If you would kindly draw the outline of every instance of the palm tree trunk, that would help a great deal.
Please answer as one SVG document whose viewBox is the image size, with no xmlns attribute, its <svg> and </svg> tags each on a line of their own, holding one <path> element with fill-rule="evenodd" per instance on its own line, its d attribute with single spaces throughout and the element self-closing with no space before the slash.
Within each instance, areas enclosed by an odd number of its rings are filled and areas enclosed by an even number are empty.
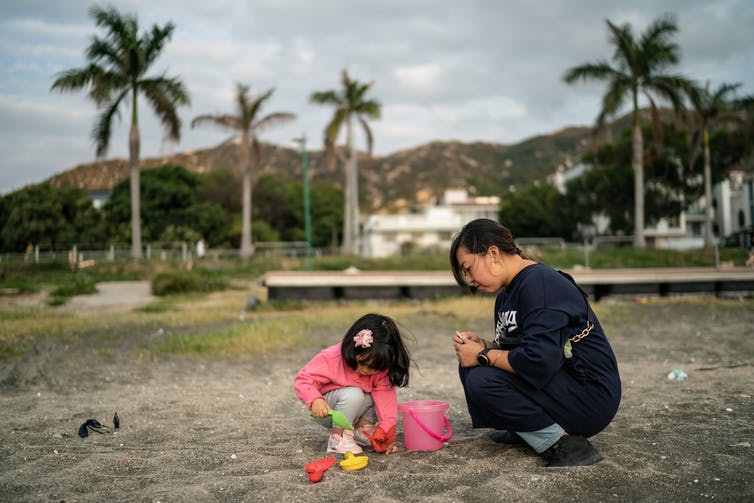
<svg viewBox="0 0 754 503">
<path fill-rule="evenodd" d="M 632 135 L 632 165 L 634 173 L 634 197 L 635 201 L 634 216 L 634 246 L 638 248 L 646 248 L 646 243 L 644 233 L 644 193 L 643 152 L 643 139 L 640 125 L 638 122 L 638 112 L 635 110 L 635 117 Z"/>
<path fill-rule="evenodd" d="M 344 211 L 343 234 L 343 255 L 349 255 L 353 254 L 353 216 L 352 203 L 353 201 L 352 194 L 354 190 L 353 176 L 353 172 L 350 166 L 345 166 L 346 184 L 344 198 Z M 349 151 L 352 151 L 352 129 L 350 115 L 347 119 L 346 140 L 346 146 Z"/>
<path fill-rule="evenodd" d="M 130 177 L 131 207 L 132 247 L 131 254 L 132 258 L 137 259 L 143 258 L 141 236 L 140 213 L 140 165 L 139 161 L 140 139 L 138 127 L 136 123 L 132 121 L 129 137 L 129 155 Z"/>
<path fill-rule="evenodd" d="M 251 177 L 250 154 L 250 142 L 248 133 L 244 132 L 242 136 L 240 153 L 242 170 L 242 234 L 240 254 L 242 259 L 248 258 L 253 252 L 251 237 Z"/>
<path fill-rule="evenodd" d="M 714 238 L 712 224 L 713 215 L 712 212 L 712 200 L 711 177 L 711 165 L 709 143 L 709 135 L 706 127 L 703 133 L 704 137 L 704 178 L 705 200 L 705 236 L 704 238 L 705 248 L 710 248 L 714 246 Z"/>
<path fill-rule="evenodd" d="M 351 205 L 352 217 L 351 215 L 353 253 L 357 254 L 361 254 L 360 220 L 359 199 L 358 180 L 357 153 L 354 143 L 352 142 L 350 156 L 350 165 L 352 184 Z"/>
</svg>

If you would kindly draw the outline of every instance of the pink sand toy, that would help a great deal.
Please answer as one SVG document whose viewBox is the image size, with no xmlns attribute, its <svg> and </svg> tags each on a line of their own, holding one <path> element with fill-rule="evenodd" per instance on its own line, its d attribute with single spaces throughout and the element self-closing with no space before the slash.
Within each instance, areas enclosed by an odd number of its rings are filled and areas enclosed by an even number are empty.
<svg viewBox="0 0 754 503">
<path fill-rule="evenodd" d="M 449 403 L 444 401 L 430 400 L 419 400 L 400 403 L 397 408 L 402 412 L 405 445 L 408 450 L 436 450 L 441 448 L 443 443 L 452 437 L 451 425 L 445 416 L 445 412 L 449 407 Z"/>
</svg>

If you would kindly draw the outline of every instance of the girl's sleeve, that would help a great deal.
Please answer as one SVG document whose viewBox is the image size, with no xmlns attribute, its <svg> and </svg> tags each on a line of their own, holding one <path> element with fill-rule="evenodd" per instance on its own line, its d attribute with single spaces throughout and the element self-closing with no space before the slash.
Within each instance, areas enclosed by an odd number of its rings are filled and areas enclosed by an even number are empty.
<svg viewBox="0 0 754 503">
<path fill-rule="evenodd" d="M 329 367 L 327 358 L 321 352 L 311 360 L 299 371 L 294 380 L 294 389 L 298 397 L 308 409 L 315 398 L 324 398 L 320 390 L 322 385 L 330 382 L 329 376 Z"/>
<path fill-rule="evenodd" d="M 372 391 L 372 396 L 379 424 L 386 433 L 393 425 L 394 427 L 397 423 L 398 408 L 397 393 L 395 388 L 389 381 L 388 377 L 384 375 L 384 379 L 376 383 Z"/>
</svg>

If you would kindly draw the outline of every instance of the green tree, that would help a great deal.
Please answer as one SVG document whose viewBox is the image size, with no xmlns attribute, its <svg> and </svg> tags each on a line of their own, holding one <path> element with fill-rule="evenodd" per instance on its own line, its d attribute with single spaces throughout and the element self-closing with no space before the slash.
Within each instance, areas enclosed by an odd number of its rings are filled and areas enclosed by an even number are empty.
<svg viewBox="0 0 754 503">
<path fill-rule="evenodd" d="M 546 183 L 534 182 L 520 190 L 507 194 L 502 201 L 499 215 L 500 221 L 511 227 L 518 237 L 561 237 L 565 239 L 571 239 L 576 227 L 575 222 L 568 217 L 568 202 L 565 196 L 559 193 L 555 187 Z"/>
<path fill-rule="evenodd" d="M 166 165 L 159 168 L 148 170 L 143 173 L 141 182 L 144 196 L 143 212 L 144 218 L 144 237 L 148 240 L 165 240 L 174 241 L 182 237 L 192 241 L 199 237 L 203 237 L 209 246 L 219 246 L 227 242 L 230 225 L 230 220 L 227 214 L 219 205 L 202 200 L 200 196 L 201 176 L 187 170 L 181 166 Z M 129 216 L 128 193 L 127 180 L 114 186 L 111 197 L 104 209 L 111 228 L 122 234 Z"/>
<path fill-rule="evenodd" d="M 88 244 L 101 243 L 104 239 L 101 214 L 93 206 L 82 189 L 65 187 L 61 189 L 55 189 L 46 183 L 26 187 L 0 198 L 0 248 L 8 251 L 23 252 L 29 243 L 52 249 L 68 248 L 74 244 Z"/>
<path fill-rule="evenodd" d="M 690 87 L 688 94 L 693 107 L 693 115 L 695 127 L 696 145 L 701 141 L 703 154 L 703 161 L 705 208 L 705 225 L 704 238 L 705 247 L 710 248 L 716 245 L 713 230 L 712 199 L 712 174 L 710 144 L 710 130 L 725 123 L 740 119 L 740 114 L 736 113 L 732 96 L 740 86 L 739 82 L 735 84 L 722 83 L 713 93 L 710 89 L 710 85 L 708 81 L 704 87 L 697 85 Z"/>
<path fill-rule="evenodd" d="M 240 215 L 242 210 L 241 203 L 242 198 L 241 183 L 240 177 L 230 170 L 221 168 L 217 168 L 204 173 L 201 178 L 201 182 L 199 191 L 203 200 L 217 204 L 230 214 L 236 214 Z"/>
<path fill-rule="evenodd" d="M 192 128 L 203 123 L 211 123 L 241 134 L 240 159 L 242 178 L 242 234 L 240 252 L 240 256 L 245 259 L 253 253 L 251 220 L 252 200 L 252 173 L 254 165 L 259 165 L 261 160 L 261 149 L 258 136 L 264 128 L 283 122 L 292 120 L 297 116 L 287 112 L 278 112 L 260 116 L 261 110 L 265 103 L 272 95 L 275 90 L 271 89 L 258 96 L 249 96 L 249 86 L 245 86 L 238 83 L 236 98 L 238 107 L 236 115 L 227 114 L 223 115 L 202 115 L 195 117 L 192 121 Z"/>
<path fill-rule="evenodd" d="M 630 138 L 628 142 L 623 141 L 600 146 L 596 153 L 585 156 L 584 163 L 592 166 L 579 177 L 566 183 L 566 193 L 570 202 L 569 208 L 576 221 L 587 226 L 592 226 L 594 214 L 609 218 L 609 232 L 615 234 L 630 234 L 633 220 L 631 212 L 633 201 L 633 194 L 624 188 L 632 183 L 632 175 L 630 166 L 631 150 Z"/>
<path fill-rule="evenodd" d="M 298 181 L 287 181 L 272 175 L 265 175 L 259 179 L 254 188 L 255 211 L 258 218 L 267 223 L 277 233 L 278 239 L 286 241 L 302 241 L 306 240 L 302 193 L 302 183 Z M 310 188 L 312 226 L 313 230 L 312 243 L 314 247 L 326 247 L 331 245 L 334 231 L 337 236 L 337 230 L 342 226 L 342 204 L 343 194 L 341 190 L 326 182 L 316 182 Z"/>
<path fill-rule="evenodd" d="M 140 195 L 140 134 L 138 124 L 138 95 L 143 94 L 158 116 L 165 129 L 167 138 L 179 141 L 181 122 L 176 112 L 176 106 L 190 104 L 188 93 L 178 78 L 168 78 L 163 75 L 152 77 L 146 75 L 171 37 L 175 25 L 169 22 L 162 27 L 153 24 L 151 31 L 139 35 L 137 17 L 122 14 L 113 7 L 103 8 L 94 5 L 89 11 L 98 26 L 106 29 L 105 38 L 94 37 L 86 52 L 88 65 L 82 68 L 72 69 L 60 73 L 51 88 L 63 91 L 74 91 L 87 88 L 90 97 L 101 111 L 92 133 L 98 158 L 104 156 L 108 150 L 114 117 L 119 117 L 120 108 L 127 105 L 130 98 L 131 120 L 129 136 L 129 149 L 132 258 L 142 258 Z"/>
<path fill-rule="evenodd" d="M 278 232 L 281 240 L 286 241 L 302 240 L 303 220 L 296 211 L 301 208 L 296 204 L 301 198 L 301 184 L 284 181 L 278 177 L 271 175 L 264 175 L 257 182 L 254 188 L 254 198 L 255 204 L 254 209 L 258 217 L 268 223 L 270 227 Z"/>
<path fill-rule="evenodd" d="M 655 97 L 669 101 L 677 111 L 683 109 L 682 93 L 691 83 L 683 76 L 663 73 L 668 67 L 679 62 L 679 49 L 670 37 L 678 30 L 673 17 L 665 16 L 654 21 L 637 40 L 629 23 L 620 27 L 607 20 L 610 35 L 609 42 L 614 46 L 613 65 L 606 61 L 584 64 L 568 69 L 563 78 L 568 83 L 584 80 L 606 81 L 608 87 L 602 99 L 601 111 L 597 120 L 598 127 L 602 125 L 608 117 L 615 116 L 628 98 L 631 102 L 633 119 L 632 132 L 632 167 L 634 175 L 634 246 L 642 248 L 646 246 L 644 234 L 644 171 L 643 160 L 644 152 L 640 118 L 639 97 L 642 93 L 647 97 L 656 116 L 657 107 Z"/>
<path fill-rule="evenodd" d="M 364 96 L 372 86 L 373 82 L 363 84 L 350 78 L 346 70 L 342 70 L 341 78 L 342 88 L 340 92 L 333 90 L 312 92 L 309 101 L 318 104 L 335 106 L 335 111 L 333 116 L 326 126 L 324 132 L 324 142 L 328 156 L 332 160 L 335 149 L 335 143 L 342 128 L 346 129 L 346 147 L 350 154 L 349 166 L 345 168 L 346 175 L 343 228 L 343 254 L 352 254 L 359 245 L 359 203 L 357 159 L 355 145 L 353 141 L 353 124 L 354 120 L 358 121 L 361 125 L 367 140 L 367 153 L 371 155 L 373 143 L 373 136 L 366 119 L 379 119 L 381 114 L 381 105 L 376 99 L 368 99 Z"/>
<path fill-rule="evenodd" d="M 343 228 L 343 208 L 344 194 L 341 189 L 327 182 L 315 182 L 310 185 L 312 232 L 312 245 L 316 247 L 336 247 L 342 236 L 338 236 L 339 231 Z M 299 214 L 304 214 L 302 210 Z"/>
<path fill-rule="evenodd" d="M 575 221 L 587 226 L 591 225 L 593 215 L 600 214 L 610 219 L 610 233 L 630 234 L 633 227 L 633 192 L 623 189 L 632 182 L 631 164 L 633 133 L 627 128 L 616 142 L 600 146 L 595 153 L 586 154 L 583 161 L 589 168 L 579 177 L 570 181 L 566 186 L 566 206 L 562 209 Z M 686 208 L 686 201 L 694 200 L 700 196 L 700 175 L 696 172 L 687 170 L 690 149 L 685 131 L 676 129 L 671 125 L 665 125 L 662 145 L 651 144 L 645 151 L 646 187 L 646 215 L 649 222 L 656 223 L 661 219 L 674 219 Z M 647 137 L 652 133 L 648 127 L 643 127 L 642 134 Z"/>
<path fill-rule="evenodd" d="M 743 118 L 743 124 L 739 133 L 742 138 L 742 143 L 743 147 L 740 163 L 740 168 L 745 170 L 750 173 L 754 172 L 754 163 L 750 157 L 754 149 L 754 94 L 750 94 L 736 100 L 735 107 L 741 111 Z"/>
</svg>

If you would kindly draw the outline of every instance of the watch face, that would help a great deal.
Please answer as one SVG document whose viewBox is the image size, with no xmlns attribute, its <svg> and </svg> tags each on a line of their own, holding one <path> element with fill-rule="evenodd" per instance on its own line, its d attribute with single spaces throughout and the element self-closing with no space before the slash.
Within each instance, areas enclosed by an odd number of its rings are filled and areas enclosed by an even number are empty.
<svg viewBox="0 0 754 503">
<path fill-rule="evenodd" d="M 483 352 L 477 355 L 477 360 L 478 364 L 484 366 L 488 366 L 490 362 L 489 358 L 486 356 L 487 351 L 483 351 Z"/>
</svg>

